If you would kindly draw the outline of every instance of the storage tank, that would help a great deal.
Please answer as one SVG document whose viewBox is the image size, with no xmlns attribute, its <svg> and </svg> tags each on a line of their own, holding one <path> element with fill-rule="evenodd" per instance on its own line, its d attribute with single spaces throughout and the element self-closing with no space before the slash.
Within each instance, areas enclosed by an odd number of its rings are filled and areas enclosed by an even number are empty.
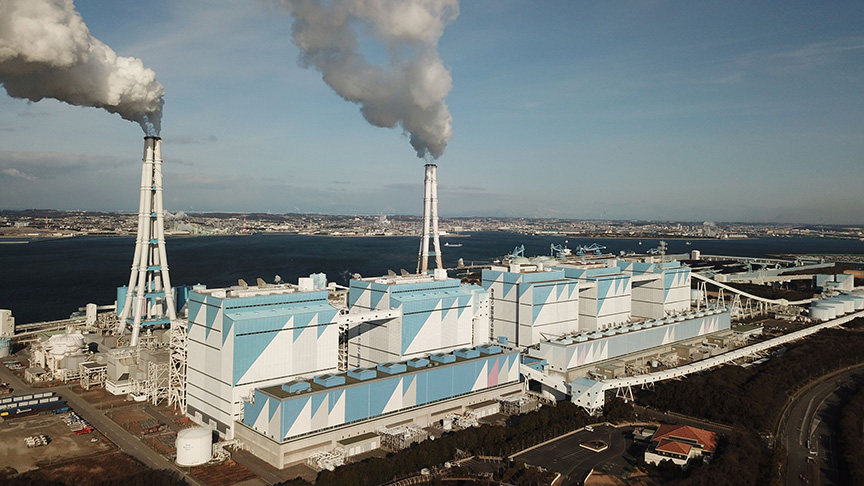
<svg viewBox="0 0 864 486">
<path fill-rule="evenodd" d="M 59 357 L 66 355 L 81 353 L 85 350 L 84 337 L 80 332 L 74 332 L 76 333 L 59 334 L 49 337 L 47 347 L 52 355 Z"/>
<path fill-rule="evenodd" d="M 850 298 L 855 304 L 855 310 L 860 310 L 864 309 L 864 296 L 859 295 L 855 294 L 847 294 L 846 297 Z"/>
<path fill-rule="evenodd" d="M 844 309 L 846 313 L 855 312 L 856 302 L 852 298 L 844 295 L 839 296 L 835 297 L 836 300 L 844 304 Z"/>
<path fill-rule="evenodd" d="M 195 427 L 182 430 L 178 432 L 176 440 L 176 463 L 181 466 L 196 466 L 201 465 L 209 461 L 212 455 L 212 433 L 210 429 L 199 427 Z"/>
<path fill-rule="evenodd" d="M 700 250 L 692 250 L 691 253 L 691 260 L 700 260 L 701 258 L 701 254 Z"/>
<path fill-rule="evenodd" d="M 811 305 L 809 310 L 811 319 L 823 321 L 832 319 L 836 317 L 835 311 L 832 307 L 820 305 Z"/>
<path fill-rule="evenodd" d="M 835 313 L 835 317 L 843 315 L 846 311 L 846 304 L 841 301 L 831 298 L 833 299 L 826 299 L 821 301 L 820 305 L 828 306 L 833 308 Z"/>
<path fill-rule="evenodd" d="M 10 356 L 11 348 L 11 339 L 7 337 L 0 337 L 0 358 L 4 358 Z"/>
</svg>

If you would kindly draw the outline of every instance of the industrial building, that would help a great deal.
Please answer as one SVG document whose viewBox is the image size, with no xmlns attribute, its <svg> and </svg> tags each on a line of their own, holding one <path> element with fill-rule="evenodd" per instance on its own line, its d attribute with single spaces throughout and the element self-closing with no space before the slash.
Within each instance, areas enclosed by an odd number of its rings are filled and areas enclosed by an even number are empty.
<svg viewBox="0 0 864 486">
<path fill-rule="evenodd" d="M 516 346 L 530 346 L 544 339 L 579 331 L 579 282 L 565 277 L 564 270 L 551 270 L 544 268 L 542 263 L 513 263 L 506 267 L 493 265 L 491 269 L 482 271 L 482 285 L 489 292 L 491 312 L 491 335 L 503 337 Z"/>
<path fill-rule="evenodd" d="M 354 369 L 341 373 L 331 373 L 256 389 L 251 400 L 244 404 L 243 421 L 236 434 L 256 455 L 278 467 L 304 460 L 314 451 L 327 450 L 346 445 L 344 440 L 371 434 L 381 427 L 388 428 L 409 424 L 428 426 L 450 414 L 467 412 L 469 406 L 521 391 L 519 352 L 494 345 L 484 345 L 395 363 L 381 363 L 375 367 Z M 377 434 L 366 439 L 380 444 Z"/>
<path fill-rule="evenodd" d="M 480 286 L 462 285 L 459 279 L 446 278 L 446 272 L 442 278 L 429 275 L 392 275 L 381 277 L 351 280 L 348 297 L 349 315 L 364 311 L 394 311 L 394 317 L 383 321 L 367 321 L 356 326 L 348 335 L 348 364 L 353 367 L 375 366 L 379 363 L 404 360 L 486 343 L 490 340 L 488 294 Z"/>
<path fill-rule="evenodd" d="M 279 285 L 275 286 L 238 286 L 225 289 L 196 290 L 190 293 L 188 305 L 186 382 L 186 398 L 187 414 L 200 424 L 212 427 L 228 438 L 233 437 L 234 424 L 242 418 L 243 399 L 250 397 L 255 388 L 286 382 L 294 378 L 338 371 L 339 326 L 335 318 L 339 311 L 329 303 L 327 290 L 310 286 Z"/>
<path fill-rule="evenodd" d="M 527 355 L 540 360 L 545 360 L 550 369 L 562 373 L 572 369 L 664 346 L 669 347 L 675 343 L 705 336 L 730 329 L 730 314 L 719 309 L 682 314 L 672 317 L 640 321 L 601 331 L 588 332 L 541 342 L 534 348 L 527 349 Z"/>
</svg>

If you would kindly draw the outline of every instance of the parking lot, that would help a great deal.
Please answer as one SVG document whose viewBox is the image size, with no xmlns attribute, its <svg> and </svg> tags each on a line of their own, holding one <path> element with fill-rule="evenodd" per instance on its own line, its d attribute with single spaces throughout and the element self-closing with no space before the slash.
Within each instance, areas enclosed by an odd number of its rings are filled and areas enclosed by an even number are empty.
<svg viewBox="0 0 864 486">
<path fill-rule="evenodd" d="M 565 476 L 563 485 L 577 485 L 581 483 L 591 470 L 602 464 L 614 461 L 626 453 L 633 443 L 632 439 L 633 427 L 626 427 L 616 428 L 604 425 L 599 425 L 594 427 L 593 431 L 584 430 L 551 442 L 519 455 L 515 459 L 520 462 L 542 467 L 546 469 L 558 472 Z M 610 446 L 601 452 L 594 452 L 579 445 L 592 441 L 602 441 Z"/>
</svg>

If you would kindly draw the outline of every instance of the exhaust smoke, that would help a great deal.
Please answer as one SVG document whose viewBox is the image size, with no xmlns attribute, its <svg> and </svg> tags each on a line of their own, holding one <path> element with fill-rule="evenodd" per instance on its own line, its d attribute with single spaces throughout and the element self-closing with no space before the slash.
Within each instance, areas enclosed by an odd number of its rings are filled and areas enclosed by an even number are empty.
<svg viewBox="0 0 864 486">
<path fill-rule="evenodd" d="M 45 98 L 52 98 L 74 105 L 102 108 L 125 119 L 139 123 L 147 135 L 156 136 L 160 133 L 164 88 L 156 79 L 155 72 L 145 67 L 140 59 L 119 56 L 109 47 L 91 35 L 80 14 L 76 11 L 72 0 L 1 0 L 0 5 L 0 83 L 10 96 L 37 102 Z"/>
<path fill-rule="evenodd" d="M 407 136 L 418 157 L 438 159 L 452 136 L 451 116 L 444 100 L 452 87 L 452 77 L 438 55 L 437 44 L 447 24 L 456 19 L 459 12 L 458 0 L 282 0 L 282 4 L 293 19 L 293 42 L 301 49 L 300 64 L 305 67 L 313 67 L 322 73 L 323 80 L 345 100 L 358 104 L 365 119 L 374 126 L 391 128 L 399 125 Z M 383 67 L 370 63 L 360 51 L 356 28 L 382 43 L 389 53 L 389 60 Z"/>
</svg>

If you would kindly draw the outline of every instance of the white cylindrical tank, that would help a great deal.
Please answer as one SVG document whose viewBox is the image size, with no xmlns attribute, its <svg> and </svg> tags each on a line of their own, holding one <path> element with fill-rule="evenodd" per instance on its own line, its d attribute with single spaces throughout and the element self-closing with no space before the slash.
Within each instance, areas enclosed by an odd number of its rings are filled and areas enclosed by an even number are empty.
<svg viewBox="0 0 864 486">
<path fill-rule="evenodd" d="M 844 295 L 834 297 L 838 301 L 844 303 L 844 311 L 847 313 L 854 312 L 856 305 L 855 301 L 851 298 Z"/>
<path fill-rule="evenodd" d="M 811 305 L 809 310 L 811 319 L 816 320 L 829 320 L 835 318 L 836 316 L 834 309 L 832 307 L 820 305 Z"/>
<path fill-rule="evenodd" d="M 83 334 L 79 332 L 73 332 L 75 333 L 59 334 L 49 337 L 47 344 L 51 354 L 55 356 L 61 356 L 82 353 L 85 347 Z"/>
<path fill-rule="evenodd" d="M 691 260 L 700 260 L 701 258 L 701 254 L 700 250 L 692 250 L 691 253 Z"/>
<path fill-rule="evenodd" d="M 852 294 L 848 294 L 846 297 L 850 298 L 855 304 L 855 310 L 860 310 L 864 309 L 864 296 Z"/>
<path fill-rule="evenodd" d="M 201 465 L 209 461 L 212 455 L 212 430 L 201 427 L 194 427 L 181 430 L 178 432 L 176 440 L 176 463 L 181 466 L 196 466 Z"/>
<path fill-rule="evenodd" d="M 822 301 L 821 300 L 820 305 L 828 306 L 833 308 L 835 313 L 835 317 L 842 315 L 846 312 L 846 305 L 841 301 L 834 299 L 826 299 Z"/>
</svg>

